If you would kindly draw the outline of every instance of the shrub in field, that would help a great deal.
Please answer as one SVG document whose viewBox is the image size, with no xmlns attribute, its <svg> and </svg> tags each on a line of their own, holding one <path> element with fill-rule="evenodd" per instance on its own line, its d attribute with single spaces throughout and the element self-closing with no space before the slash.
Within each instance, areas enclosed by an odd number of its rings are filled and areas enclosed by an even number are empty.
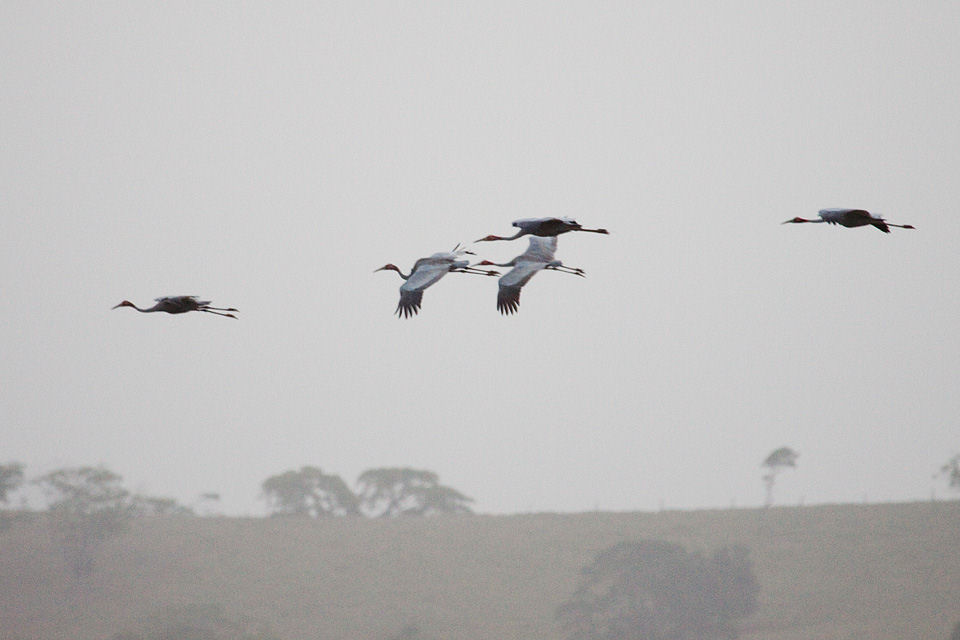
<svg viewBox="0 0 960 640">
<path fill-rule="evenodd" d="M 247 620 L 227 616 L 219 605 L 189 605 L 165 607 L 145 621 L 140 631 L 115 634 L 110 640 L 277 640 L 277 637 Z"/>
<path fill-rule="evenodd" d="M 691 640 L 705 638 L 733 639 L 737 637 L 736 620 L 756 611 L 759 589 L 745 546 L 723 547 L 707 557 L 697 553 L 689 553 L 678 545 L 662 541 L 621 542 L 597 554 L 593 562 L 582 570 L 580 583 L 574 595 L 560 607 L 557 614 L 567 640 Z"/>
</svg>

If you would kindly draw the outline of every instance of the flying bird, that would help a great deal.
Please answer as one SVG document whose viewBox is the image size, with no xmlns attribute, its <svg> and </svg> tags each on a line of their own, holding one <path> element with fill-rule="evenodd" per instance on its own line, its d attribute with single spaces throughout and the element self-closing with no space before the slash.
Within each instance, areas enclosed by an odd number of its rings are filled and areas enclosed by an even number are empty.
<svg viewBox="0 0 960 640">
<path fill-rule="evenodd" d="M 551 237 L 530 237 L 528 249 L 524 253 L 503 264 L 499 264 L 484 260 L 478 263 L 477 266 L 498 266 L 503 267 L 510 266 L 514 268 L 499 279 L 499 290 L 497 300 L 497 307 L 501 314 L 507 315 L 518 312 L 521 289 L 535 274 L 542 270 L 553 270 L 585 277 L 583 270 L 578 268 L 570 268 L 563 265 L 561 261 L 554 259 L 558 241 L 556 236 Z"/>
<path fill-rule="evenodd" d="M 852 228 L 870 225 L 886 233 L 890 232 L 890 227 L 894 227 L 906 229 L 916 229 L 911 225 L 900 225 L 887 222 L 880 216 L 876 216 L 865 210 L 861 209 L 837 208 L 821 209 L 818 214 L 820 219 L 816 220 L 796 217 L 781 224 L 794 223 L 824 223 Z"/>
<path fill-rule="evenodd" d="M 483 275 L 500 276 L 499 272 L 483 270 L 469 266 L 468 260 L 460 260 L 461 256 L 474 254 L 461 248 L 458 244 L 452 252 L 442 252 L 417 260 L 409 274 L 404 274 L 395 264 L 388 264 L 374 271 L 387 270 L 396 271 L 405 282 L 400 288 L 400 299 L 395 313 L 400 317 L 409 317 L 418 313 L 420 308 L 424 290 L 439 280 L 449 272 L 472 273 Z"/>
<path fill-rule="evenodd" d="M 579 231 L 606 234 L 610 233 L 605 229 L 590 229 L 584 228 L 574 220 L 570 218 L 545 217 L 547 218 L 527 218 L 515 220 L 511 225 L 520 229 L 516 234 L 510 237 L 504 237 L 493 235 L 489 235 L 476 241 L 512 240 L 525 235 L 530 235 L 544 237 L 554 237 L 563 233 L 574 231 Z"/>
<path fill-rule="evenodd" d="M 229 312 L 239 312 L 234 308 L 218 308 L 210 306 L 211 301 L 200 301 L 197 296 L 168 296 L 154 299 L 156 303 L 153 307 L 142 309 L 126 299 L 112 308 L 131 307 L 143 313 L 162 312 L 173 314 L 185 313 L 191 311 L 198 311 L 238 319 Z"/>
</svg>

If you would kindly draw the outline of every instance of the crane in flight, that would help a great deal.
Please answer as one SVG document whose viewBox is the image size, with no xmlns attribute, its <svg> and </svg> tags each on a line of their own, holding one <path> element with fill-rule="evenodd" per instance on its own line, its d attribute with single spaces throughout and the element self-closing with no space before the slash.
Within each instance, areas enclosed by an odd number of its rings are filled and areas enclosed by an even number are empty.
<svg viewBox="0 0 960 640">
<path fill-rule="evenodd" d="M 211 301 L 200 301 L 197 296 L 169 296 L 154 299 L 156 303 L 153 307 L 141 309 L 127 299 L 111 308 L 130 307 L 142 313 L 161 312 L 173 314 L 179 314 L 191 311 L 198 311 L 238 319 L 231 312 L 239 312 L 234 308 L 218 308 L 210 306 Z"/>
<path fill-rule="evenodd" d="M 461 260 L 462 255 L 476 255 L 457 245 L 452 252 L 440 252 L 416 261 L 409 274 L 404 274 L 395 264 L 388 264 L 373 271 L 390 270 L 396 271 L 405 282 L 400 288 L 400 297 L 396 311 L 398 317 L 411 317 L 419 312 L 424 290 L 439 280 L 449 272 L 468 273 L 493 276 L 500 276 L 499 272 L 479 269 L 469 266 L 468 260 Z"/>
<path fill-rule="evenodd" d="M 886 222 L 882 217 L 874 215 L 863 209 L 837 208 L 821 209 L 818 214 L 820 219 L 816 220 L 797 217 L 782 223 L 826 223 L 851 228 L 871 225 L 885 233 L 890 233 L 890 227 L 894 227 L 906 229 L 916 229 L 911 225 L 902 225 Z"/>
<path fill-rule="evenodd" d="M 557 247 L 557 237 L 535 237 L 530 237 L 528 249 L 522 254 L 505 263 L 499 264 L 484 260 L 478 263 L 477 266 L 496 266 L 505 267 L 509 266 L 514 267 L 498 280 L 499 288 L 497 300 L 497 307 L 501 314 L 507 315 L 518 312 L 521 289 L 535 274 L 542 270 L 552 270 L 586 277 L 582 269 L 566 267 L 558 260 L 554 258 Z"/>
<path fill-rule="evenodd" d="M 543 218 L 524 218 L 513 221 L 512 225 L 520 230 L 515 235 L 508 237 L 489 235 L 476 241 L 512 240 L 525 235 L 544 237 L 554 237 L 563 233 L 574 231 L 579 231 L 606 234 L 610 233 L 605 229 L 587 229 L 571 218 L 547 217 Z"/>
</svg>

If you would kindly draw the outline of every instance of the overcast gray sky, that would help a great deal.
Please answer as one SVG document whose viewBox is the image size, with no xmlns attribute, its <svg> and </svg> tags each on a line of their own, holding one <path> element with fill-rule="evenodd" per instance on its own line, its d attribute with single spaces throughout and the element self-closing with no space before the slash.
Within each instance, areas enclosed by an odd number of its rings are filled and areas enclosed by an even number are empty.
<svg viewBox="0 0 960 640">
<path fill-rule="evenodd" d="M 32 477 L 61 466 L 105 464 L 136 490 L 191 503 L 200 492 L 219 491 L 227 514 L 261 514 L 260 483 L 270 475 L 312 463 L 351 482 L 365 469 L 390 465 L 431 469 L 488 513 L 754 506 L 763 500 L 759 463 L 782 444 L 800 451 L 799 469 L 780 478 L 775 497 L 782 504 L 926 499 L 946 485 L 930 477 L 960 446 L 960 301 L 960 181 L 960 5 L 954 2 L 670 2 L 10 3 L 0 4 L 0 269 L 0 361 L 1 461 L 21 460 Z M 401 279 L 373 269 L 392 261 L 407 270 L 415 259 L 491 233 L 508 235 L 513 218 L 566 215 L 613 233 L 562 235 L 557 256 L 589 277 L 541 273 L 525 288 L 519 316 L 497 314 L 495 279 L 452 274 L 428 290 L 415 320 L 392 317 Z M 144 314 L 109 307 L 126 298 L 146 307 L 155 296 L 192 293 L 241 310 L 239 321 L 201 314 Z M 869 208 L 918 231 L 852 229 L 778 223 L 841 206 Z M 480 255 L 502 262 L 526 249 L 522 241 L 477 244 Z"/>
</svg>

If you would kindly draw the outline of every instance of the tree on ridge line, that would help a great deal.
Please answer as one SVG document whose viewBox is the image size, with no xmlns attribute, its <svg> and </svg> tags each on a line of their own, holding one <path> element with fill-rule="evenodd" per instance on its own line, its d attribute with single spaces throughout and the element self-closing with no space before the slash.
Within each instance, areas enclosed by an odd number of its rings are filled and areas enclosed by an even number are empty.
<svg viewBox="0 0 960 640">
<path fill-rule="evenodd" d="M 267 478 L 262 484 L 263 495 L 273 509 L 272 515 L 305 516 L 317 518 L 329 516 L 359 515 L 359 504 L 354 494 L 338 475 L 323 473 L 319 467 L 305 466 L 298 471 L 289 471 Z"/>
<path fill-rule="evenodd" d="M 766 491 L 764 503 L 765 508 L 771 506 L 773 502 L 773 489 L 777 475 L 785 468 L 796 468 L 796 459 L 800 455 L 789 447 L 781 447 L 771 452 L 760 465 L 768 470 L 762 477 Z"/>
<path fill-rule="evenodd" d="M 289 471 L 269 477 L 262 483 L 263 495 L 271 510 L 271 514 L 319 518 L 329 516 L 364 515 L 372 517 L 420 516 L 442 513 L 471 513 L 468 503 L 473 500 L 452 488 L 440 484 L 436 473 L 430 471 L 396 467 L 370 469 L 360 474 L 357 481 L 358 490 L 355 494 L 338 475 L 324 474 L 318 467 L 304 466 L 298 471 Z"/>
</svg>

